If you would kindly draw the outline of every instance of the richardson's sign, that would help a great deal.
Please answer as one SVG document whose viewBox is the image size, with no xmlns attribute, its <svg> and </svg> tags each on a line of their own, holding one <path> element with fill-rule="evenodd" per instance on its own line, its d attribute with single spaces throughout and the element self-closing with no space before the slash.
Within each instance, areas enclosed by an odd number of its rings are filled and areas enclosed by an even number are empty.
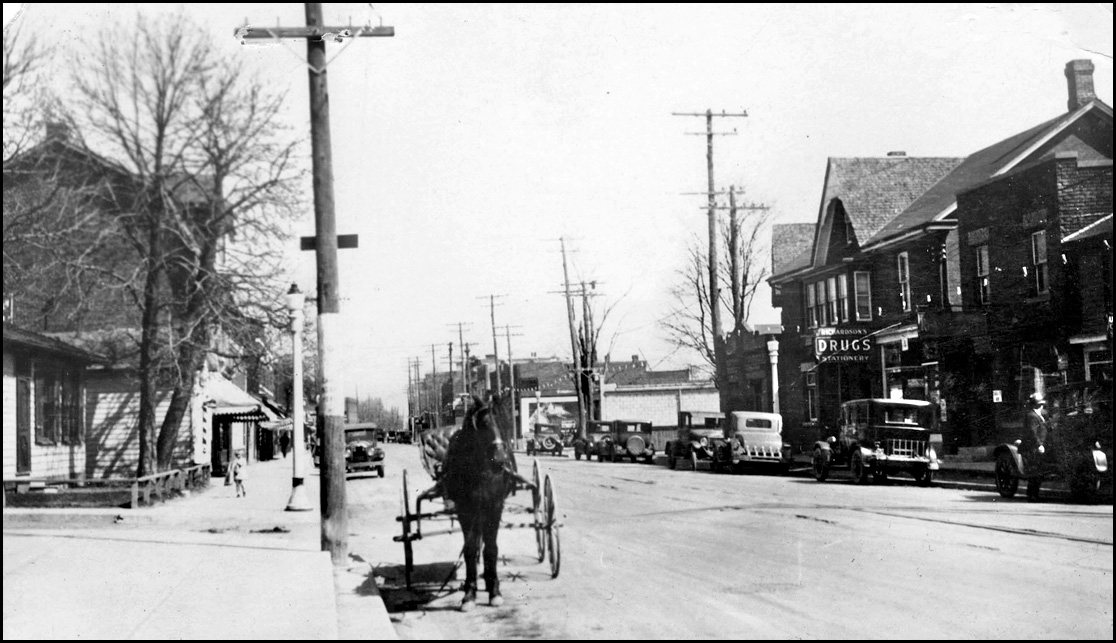
<svg viewBox="0 0 1116 643">
<path fill-rule="evenodd" d="M 816 359 L 820 362 L 868 362 L 873 340 L 866 328 L 829 328 L 818 328 L 814 338 L 814 346 Z"/>
</svg>

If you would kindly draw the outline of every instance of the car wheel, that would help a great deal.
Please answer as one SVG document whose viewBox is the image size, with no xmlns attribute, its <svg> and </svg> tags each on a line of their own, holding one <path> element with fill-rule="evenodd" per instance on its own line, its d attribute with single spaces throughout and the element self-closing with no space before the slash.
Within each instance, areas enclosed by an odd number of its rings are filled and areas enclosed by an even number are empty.
<svg viewBox="0 0 1116 643">
<path fill-rule="evenodd" d="M 869 471 L 864 460 L 863 456 L 858 447 L 856 447 L 850 459 L 850 467 L 855 483 L 863 485 L 869 481 Z"/>
<path fill-rule="evenodd" d="M 695 450 L 691 449 L 689 453 L 690 457 L 691 469 L 693 471 L 697 471 L 697 466 L 698 458 Z"/>
<path fill-rule="evenodd" d="M 548 436 L 543 438 L 542 445 L 542 450 L 549 452 L 553 451 L 558 446 L 554 439 Z"/>
<path fill-rule="evenodd" d="M 829 451 L 822 449 L 815 449 L 813 455 L 812 463 L 814 476 L 817 481 L 824 482 L 828 477 L 830 466 L 830 462 Z"/>
<path fill-rule="evenodd" d="M 929 467 L 921 470 L 917 473 L 915 478 L 917 483 L 921 486 L 927 487 L 931 485 L 933 481 L 934 473 Z"/>
<path fill-rule="evenodd" d="M 380 478 L 384 478 L 385 476 L 384 467 L 382 466 L 378 466 L 377 469 L 377 473 Z"/>
<path fill-rule="evenodd" d="M 677 463 L 677 459 L 674 454 L 673 447 L 669 442 L 665 449 L 667 460 L 668 468 L 672 470 L 676 469 Z"/>
<path fill-rule="evenodd" d="M 575 448 L 575 454 L 574 452 L 575 460 L 580 460 L 582 456 L 582 453 L 580 449 Z"/>
<path fill-rule="evenodd" d="M 1082 503 L 1090 503 L 1095 501 L 1102 483 L 1101 478 L 1091 464 L 1085 463 L 1070 475 L 1070 487 L 1071 497 L 1074 501 Z"/>
<path fill-rule="evenodd" d="M 1016 494 L 1019 484 L 1019 480 L 1016 474 L 1016 468 L 1013 456 L 1009 453 L 1001 453 L 996 462 L 995 469 L 995 478 L 996 488 L 1000 495 L 1005 498 L 1011 498 Z"/>
</svg>

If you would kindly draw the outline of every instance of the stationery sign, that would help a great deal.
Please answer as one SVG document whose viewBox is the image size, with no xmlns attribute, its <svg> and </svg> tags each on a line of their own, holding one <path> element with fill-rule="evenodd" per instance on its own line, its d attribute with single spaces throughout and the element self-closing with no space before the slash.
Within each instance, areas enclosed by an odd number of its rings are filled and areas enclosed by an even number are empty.
<svg viewBox="0 0 1116 643">
<path fill-rule="evenodd" d="M 815 334 L 814 341 L 815 354 L 818 361 L 841 362 L 868 362 L 874 339 L 869 336 L 868 329 L 864 328 L 845 328 L 827 327 L 818 329 Z"/>
</svg>

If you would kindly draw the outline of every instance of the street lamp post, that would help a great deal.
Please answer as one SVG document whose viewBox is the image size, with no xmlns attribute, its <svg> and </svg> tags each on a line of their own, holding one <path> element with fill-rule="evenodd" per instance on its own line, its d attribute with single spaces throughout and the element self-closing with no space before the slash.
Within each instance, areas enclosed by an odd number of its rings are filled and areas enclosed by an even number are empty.
<svg viewBox="0 0 1116 643">
<path fill-rule="evenodd" d="M 312 509 L 307 496 L 304 483 L 306 475 L 306 443 L 304 429 L 304 407 L 302 353 L 302 334 L 304 318 L 304 294 L 298 288 L 296 283 L 292 285 L 286 296 L 286 307 L 290 317 L 290 330 L 292 337 L 292 401 L 291 405 L 292 425 L 292 464 L 293 468 L 292 489 L 286 511 L 308 511 Z"/>
</svg>

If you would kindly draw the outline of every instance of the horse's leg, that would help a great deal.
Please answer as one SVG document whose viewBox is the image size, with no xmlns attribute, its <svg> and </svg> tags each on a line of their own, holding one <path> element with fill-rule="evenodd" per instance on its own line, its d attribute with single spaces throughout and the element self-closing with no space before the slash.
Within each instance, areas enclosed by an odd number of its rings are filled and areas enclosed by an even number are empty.
<svg viewBox="0 0 1116 643">
<path fill-rule="evenodd" d="M 503 502 L 501 501 L 498 505 L 486 509 L 483 530 L 483 539 L 484 577 L 486 589 L 489 595 L 490 605 L 499 607 L 504 603 L 499 587 L 498 568 L 498 549 L 497 540 L 498 532 L 502 518 Z"/>
<path fill-rule="evenodd" d="M 475 515 L 471 515 L 472 512 L 458 513 L 458 518 L 461 523 L 464 537 L 464 545 L 463 554 L 466 570 L 466 575 L 464 587 L 464 595 L 461 606 L 461 611 L 468 611 L 475 607 L 477 590 L 477 566 L 482 534 L 479 521 Z"/>
</svg>

